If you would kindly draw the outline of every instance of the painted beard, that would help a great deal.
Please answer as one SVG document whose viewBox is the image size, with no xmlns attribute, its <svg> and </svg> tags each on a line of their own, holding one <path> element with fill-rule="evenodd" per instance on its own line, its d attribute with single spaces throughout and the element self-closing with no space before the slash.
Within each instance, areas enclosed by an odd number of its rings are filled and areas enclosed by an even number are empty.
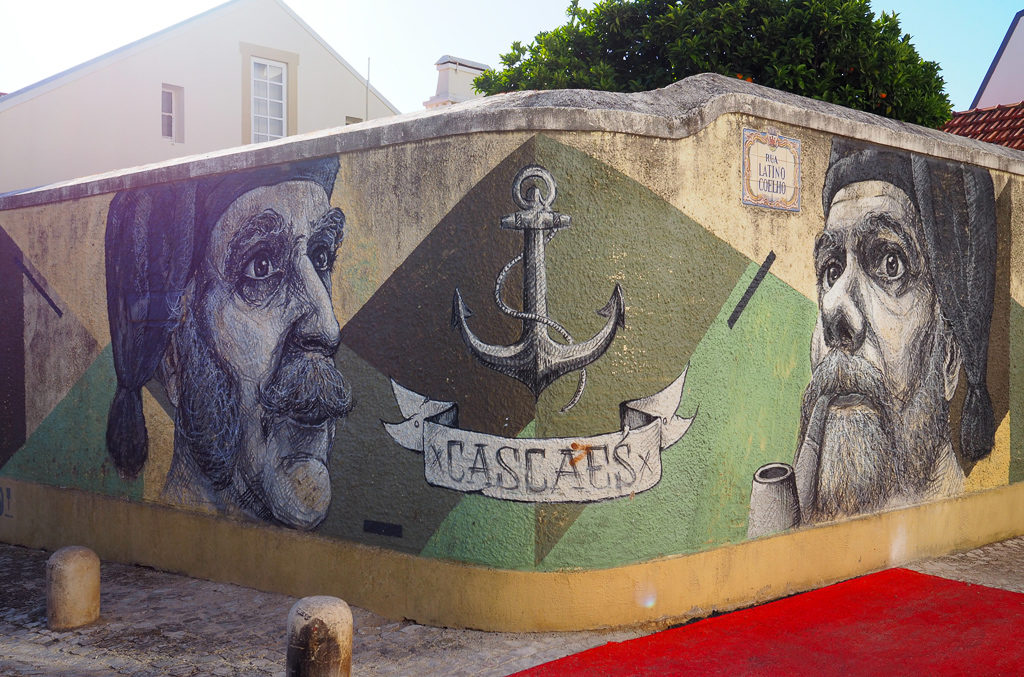
<svg viewBox="0 0 1024 677">
<path fill-rule="evenodd" d="M 239 384 L 217 355 L 191 313 L 178 331 L 181 394 L 176 416 L 176 448 L 183 448 L 186 463 L 209 481 L 213 490 L 226 493 L 234 504 L 253 517 L 301 529 L 312 529 L 325 518 L 331 495 L 327 457 L 333 443 L 336 421 L 352 409 L 350 388 L 329 357 L 288 351 L 258 395 L 258 413 L 243 410 Z M 259 423 L 246 424 L 250 418 Z"/>
<path fill-rule="evenodd" d="M 235 464 L 242 446 L 241 417 L 237 384 L 217 358 L 207 340 L 201 336 L 193 315 L 189 313 L 176 335 L 179 364 L 178 372 L 180 395 L 175 415 L 175 451 L 184 450 L 183 458 L 193 474 L 207 478 L 213 490 L 220 492 L 231 485 Z"/>
<path fill-rule="evenodd" d="M 943 353 L 933 345 L 932 354 L 925 364 L 926 373 L 907 401 L 902 404 L 892 393 L 881 371 L 862 358 L 836 350 L 830 351 L 815 369 L 804 395 L 801 413 L 801 447 L 807 441 L 817 444 L 819 451 L 817 477 L 813 479 L 814 495 L 810 506 L 801 506 L 806 521 L 812 522 L 879 510 L 895 503 L 908 503 L 919 497 L 931 480 L 940 450 L 949 441 L 948 405 L 932 375 L 937 374 L 936 355 Z"/>
</svg>

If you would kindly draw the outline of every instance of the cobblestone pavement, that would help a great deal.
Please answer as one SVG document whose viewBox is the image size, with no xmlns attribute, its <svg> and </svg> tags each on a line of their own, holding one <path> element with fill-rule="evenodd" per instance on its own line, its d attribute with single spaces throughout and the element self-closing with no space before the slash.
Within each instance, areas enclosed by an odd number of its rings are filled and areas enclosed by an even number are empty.
<svg viewBox="0 0 1024 677">
<path fill-rule="evenodd" d="M 193 579 L 142 567 L 103 562 L 102 569 L 101 618 L 97 623 L 68 632 L 50 632 L 45 623 L 45 563 L 50 553 L 0 543 L 0 675 L 71 675 L 85 677 L 119 675 L 154 677 L 285 675 L 285 618 L 295 598 L 237 586 Z M 504 675 L 608 642 L 635 638 L 654 629 L 642 628 L 570 633 L 496 633 L 427 627 L 408 622 L 394 622 L 354 606 L 353 675 Z M 943 577 L 1024 592 L 1024 538 L 1017 538 L 963 553 L 920 562 L 909 568 Z"/>
<path fill-rule="evenodd" d="M 71 676 L 130 675 L 138 677 L 239 676 L 285 675 L 286 615 L 297 598 L 160 572 L 149 568 L 106 562 L 101 564 L 101 618 L 97 623 L 68 632 L 50 632 L 45 625 L 45 564 L 49 553 L 0 543 L 0 676 L 63 675 Z M 497 633 L 428 627 L 409 622 L 396 622 L 352 606 L 354 620 L 353 675 L 504 675 L 612 641 L 621 641 L 647 634 L 643 629 L 564 633 Z"/>
<path fill-rule="evenodd" d="M 967 552 L 922 561 L 906 567 L 916 571 L 959 581 L 1024 593 L 1024 537 L 1019 537 L 981 547 Z"/>
</svg>

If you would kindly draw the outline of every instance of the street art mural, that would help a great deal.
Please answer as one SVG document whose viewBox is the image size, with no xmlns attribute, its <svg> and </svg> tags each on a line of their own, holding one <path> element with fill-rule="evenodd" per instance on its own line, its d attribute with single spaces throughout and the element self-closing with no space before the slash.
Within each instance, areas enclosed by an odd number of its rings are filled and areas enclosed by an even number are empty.
<svg viewBox="0 0 1024 677">
<path fill-rule="evenodd" d="M 54 485 L 296 530 L 426 557 L 518 570 L 601 569 L 711 549 L 784 530 L 1006 485 L 1024 478 L 1020 395 L 1024 313 L 1010 256 L 1024 185 L 1019 176 L 750 117 L 714 120 L 706 130 L 677 140 L 587 132 L 465 134 L 349 151 L 329 156 L 151 184 L 133 178 L 119 191 L 0 211 L 0 356 L 0 490 L 6 512 L 22 514 L 6 479 Z"/>
<path fill-rule="evenodd" d="M 811 377 L 801 404 L 799 444 L 791 468 L 773 462 L 755 473 L 749 531 L 751 535 L 955 495 L 963 490 L 966 469 L 991 452 L 995 431 L 993 410 L 986 383 L 989 339 L 995 285 L 997 238 L 993 181 L 985 170 L 836 138 L 821 193 L 826 225 L 815 241 L 813 263 L 818 295 L 818 315 L 811 341 Z M 960 459 L 954 451 L 950 429 L 950 403 L 956 392 L 962 368 L 967 383 L 960 421 Z"/>
<path fill-rule="evenodd" d="M 590 501 L 632 495 L 652 488 L 661 478 L 660 452 L 680 439 L 693 420 L 676 416 L 685 382 L 685 371 L 664 390 L 654 395 L 621 403 L 621 429 L 614 433 L 588 437 L 537 439 L 516 439 L 458 429 L 456 403 L 433 401 L 392 381 L 395 396 L 405 420 L 399 424 L 384 424 L 390 436 L 404 447 L 424 453 L 425 476 L 429 484 L 466 492 L 476 491 L 493 498 L 533 502 Z M 557 182 L 545 168 L 531 164 L 519 170 L 512 183 L 512 198 L 520 210 L 501 219 L 502 229 L 524 232 L 523 251 L 501 269 L 494 287 L 494 301 L 502 313 L 523 323 L 519 340 L 510 345 L 488 345 L 471 331 L 466 320 L 472 313 L 456 288 L 451 319 L 474 358 L 486 367 L 523 382 L 536 397 L 559 377 L 578 370 L 578 383 L 571 400 L 558 410 L 564 414 L 581 400 L 586 384 L 586 366 L 600 358 L 612 343 L 618 329 L 625 327 L 625 304 L 621 287 L 617 283 L 607 304 L 596 313 L 607 320 L 598 334 L 579 344 L 562 325 L 548 316 L 545 247 L 559 230 L 571 227 L 571 216 L 550 209 L 557 196 Z M 523 283 L 522 311 L 513 310 L 503 299 L 503 285 L 510 271 L 521 262 Z M 553 341 L 548 330 L 554 330 L 565 343 Z M 533 178 L 539 185 L 524 185 Z"/>
<path fill-rule="evenodd" d="M 108 308 L 117 388 L 108 416 L 107 447 L 120 473 L 134 478 L 147 460 L 148 444 L 140 390 L 155 375 L 164 386 L 175 412 L 174 454 L 162 496 L 171 504 L 208 507 L 302 529 L 312 529 L 324 519 L 330 500 L 329 460 L 337 421 L 351 410 L 350 388 L 332 361 L 339 344 L 339 328 L 331 302 L 331 271 L 344 234 L 345 215 L 328 204 L 339 162 L 335 158 L 246 171 L 218 177 L 120 192 L 111 201 L 105 240 Z"/>
</svg>

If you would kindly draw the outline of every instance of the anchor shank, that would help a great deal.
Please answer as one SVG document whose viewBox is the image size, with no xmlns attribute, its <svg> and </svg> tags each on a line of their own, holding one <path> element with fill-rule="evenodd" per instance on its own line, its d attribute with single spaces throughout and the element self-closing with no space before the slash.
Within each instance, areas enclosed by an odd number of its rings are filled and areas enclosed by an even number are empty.
<svg viewBox="0 0 1024 677">
<path fill-rule="evenodd" d="M 524 312 L 543 317 L 547 316 L 546 294 L 545 241 L 545 230 L 528 228 L 524 231 L 523 292 L 523 306 Z M 533 321 L 524 323 L 525 333 L 540 335 L 546 335 L 547 328 L 540 322 Z"/>
</svg>

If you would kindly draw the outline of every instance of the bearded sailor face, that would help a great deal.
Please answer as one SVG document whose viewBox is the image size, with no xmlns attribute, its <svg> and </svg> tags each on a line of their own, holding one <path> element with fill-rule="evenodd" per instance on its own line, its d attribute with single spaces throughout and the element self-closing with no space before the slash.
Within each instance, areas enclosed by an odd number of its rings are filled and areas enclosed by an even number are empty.
<svg viewBox="0 0 1024 677">
<path fill-rule="evenodd" d="M 820 448 L 815 497 L 806 519 L 827 519 L 874 510 L 916 499 L 937 477 L 939 459 L 949 457 L 948 403 L 956 387 L 961 358 L 941 313 L 924 251 L 920 217 L 910 197 L 890 183 L 865 180 L 845 187 L 833 198 L 825 229 L 816 241 L 814 259 L 820 310 L 811 345 L 812 378 L 803 398 L 801 436 Z"/>
<path fill-rule="evenodd" d="M 173 368 L 175 387 L 170 389 L 177 406 L 175 454 L 225 502 L 252 516 L 307 530 L 322 522 L 330 502 L 329 458 L 337 421 L 351 409 L 350 389 L 332 361 L 341 337 L 331 301 L 331 269 L 343 235 L 344 215 L 330 205 L 324 189 L 311 181 L 289 181 L 252 190 L 235 199 L 218 219 L 185 304 L 182 321 L 173 341 L 178 362 Z"/>
</svg>

